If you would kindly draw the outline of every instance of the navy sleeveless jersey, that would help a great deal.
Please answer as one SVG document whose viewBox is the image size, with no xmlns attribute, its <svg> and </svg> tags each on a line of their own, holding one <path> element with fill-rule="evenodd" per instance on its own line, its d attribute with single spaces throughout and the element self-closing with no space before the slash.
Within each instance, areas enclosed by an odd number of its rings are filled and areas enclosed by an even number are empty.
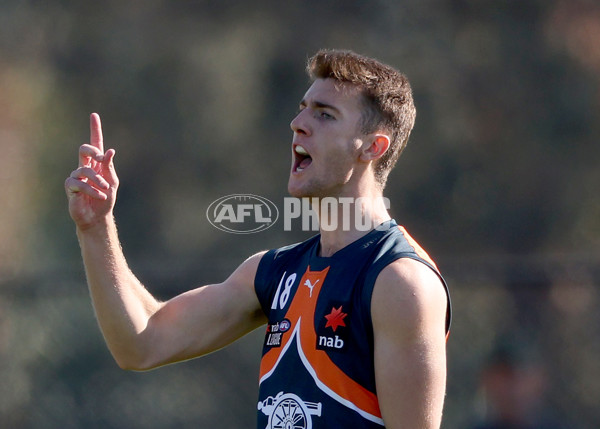
<svg viewBox="0 0 600 429">
<path fill-rule="evenodd" d="M 260 370 L 260 382 L 257 425 L 258 429 L 295 428 L 299 429 L 338 428 L 383 428 L 384 424 L 378 404 L 375 382 L 372 323 L 370 310 L 373 287 L 378 275 L 388 264 L 400 258 L 412 258 L 425 264 L 437 273 L 446 288 L 446 283 L 429 257 L 404 230 L 393 221 L 389 221 L 329 257 L 318 257 L 320 235 L 315 236 L 304 242 L 267 252 L 260 261 L 255 280 L 255 289 L 262 308 L 268 318 Z M 447 332 L 450 324 L 450 302 L 447 317 Z"/>
</svg>

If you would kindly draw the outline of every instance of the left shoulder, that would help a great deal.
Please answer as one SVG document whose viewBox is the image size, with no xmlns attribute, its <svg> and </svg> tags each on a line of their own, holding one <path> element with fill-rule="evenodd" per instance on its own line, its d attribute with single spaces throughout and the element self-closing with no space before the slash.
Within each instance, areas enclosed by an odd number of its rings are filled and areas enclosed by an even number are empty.
<svg viewBox="0 0 600 429">
<path fill-rule="evenodd" d="M 440 327 L 445 331 L 445 323 L 448 301 L 445 286 L 437 273 L 431 268 L 422 262 L 409 258 L 400 258 L 386 266 L 379 274 L 376 280 L 373 292 L 371 307 L 372 317 L 375 328 L 394 325 L 394 329 L 406 330 L 407 333 L 420 330 Z"/>
<path fill-rule="evenodd" d="M 447 300 L 444 284 L 436 272 L 422 262 L 408 258 L 401 258 L 391 263 L 381 271 L 375 283 L 371 306 L 374 346 L 374 361 L 378 400 L 384 421 L 389 428 L 440 428 L 446 377 L 445 323 Z"/>
</svg>

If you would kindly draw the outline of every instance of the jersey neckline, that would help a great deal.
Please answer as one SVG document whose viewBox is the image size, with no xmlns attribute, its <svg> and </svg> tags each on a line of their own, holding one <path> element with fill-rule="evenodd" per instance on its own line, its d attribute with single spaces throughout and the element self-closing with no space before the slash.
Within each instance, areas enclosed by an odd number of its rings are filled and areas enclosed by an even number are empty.
<svg viewBox="0 0 600 429">
<path fill-rule="evenodd" d="M 310 259 L 323 262 L 333 260 L 342 257 L 347 253 L 367 245 L 367 243 L 371 242 L 384 235 L 392 229 L 398 227 L 398 225 L 394 219 L 389 219 L 371 230 L 366 234 L 340 249 L 330 256 L 320 256 L 319 251 L 321 246 L 321 242 L 320 240 L 321 234 L 317 234 L 316 239 L 310 253 Z"/>
</svg>

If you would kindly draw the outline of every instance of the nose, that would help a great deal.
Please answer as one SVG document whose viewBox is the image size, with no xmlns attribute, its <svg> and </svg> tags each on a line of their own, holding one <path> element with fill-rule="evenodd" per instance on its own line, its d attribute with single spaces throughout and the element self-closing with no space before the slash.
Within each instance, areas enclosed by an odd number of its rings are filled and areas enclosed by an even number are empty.
<svg viewBox="0 0 600 429">
<path fill-rule="evenodd" d="M 306 117 L 308 109 L 303 109 L 297 114 L 295 118 L 291 121 L 290 126 L 293 131 L 298 134 L 310 135 L 310 129 L 307 122 L 307 117 Z"/>
</svg>

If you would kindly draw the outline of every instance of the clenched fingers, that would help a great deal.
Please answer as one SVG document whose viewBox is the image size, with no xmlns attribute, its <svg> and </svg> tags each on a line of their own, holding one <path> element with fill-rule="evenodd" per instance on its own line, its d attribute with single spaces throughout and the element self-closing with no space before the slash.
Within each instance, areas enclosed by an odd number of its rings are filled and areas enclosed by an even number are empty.
<svg viewBox="0 0 600 429">
<path fill-rule="evenodd" d="M 82 193 L 96 199 L 106 200 L 108 197 L 107 191 L 112 187 L 115 191 L 118 187 L 119 181 L 115 171 L 113 161 L 115 153 L 114 149 L 109 149 L 105 154 L 101 154 L 97 148 L 89 145 L 84 145 L 80 147 L 80 165 L 82 159 L 86 157 L 94 160 L 93 166 L 90 166 L 89 162 L 85 162 L 70 174 L 65 183 L 65 188 L 68 196 L 71 197 L 78 193 Z"/>
<path fill-rule="evenodd" d="M 108 195 L 89 183 L 81 179 L 69 176 L 65 181 L 65 189 L 68 197 L 71 198 L 78 194 L 86 195 L 92 198 L 100 200 L 104 200 L 108 199 Z"/>
<path fill-rule="evenodd" d="M 81 180 L 82 182 L 86 183 L 90 181 L 98 187 L 102 189 L 109 189 L 110 185 L 104 178 L 93 169 L 89 167 L 80 167 L 71 173 L 70 177 Z"/>
<path fill-rule="evenodd" d="M 79 167 L 90 166 L 94 165 L 103 161 L 104 159 L 104 154 L 101 150 L 94 146 L 89 144 L 85 144 L 80 146 L 79 151 Z"/>
</svg>

